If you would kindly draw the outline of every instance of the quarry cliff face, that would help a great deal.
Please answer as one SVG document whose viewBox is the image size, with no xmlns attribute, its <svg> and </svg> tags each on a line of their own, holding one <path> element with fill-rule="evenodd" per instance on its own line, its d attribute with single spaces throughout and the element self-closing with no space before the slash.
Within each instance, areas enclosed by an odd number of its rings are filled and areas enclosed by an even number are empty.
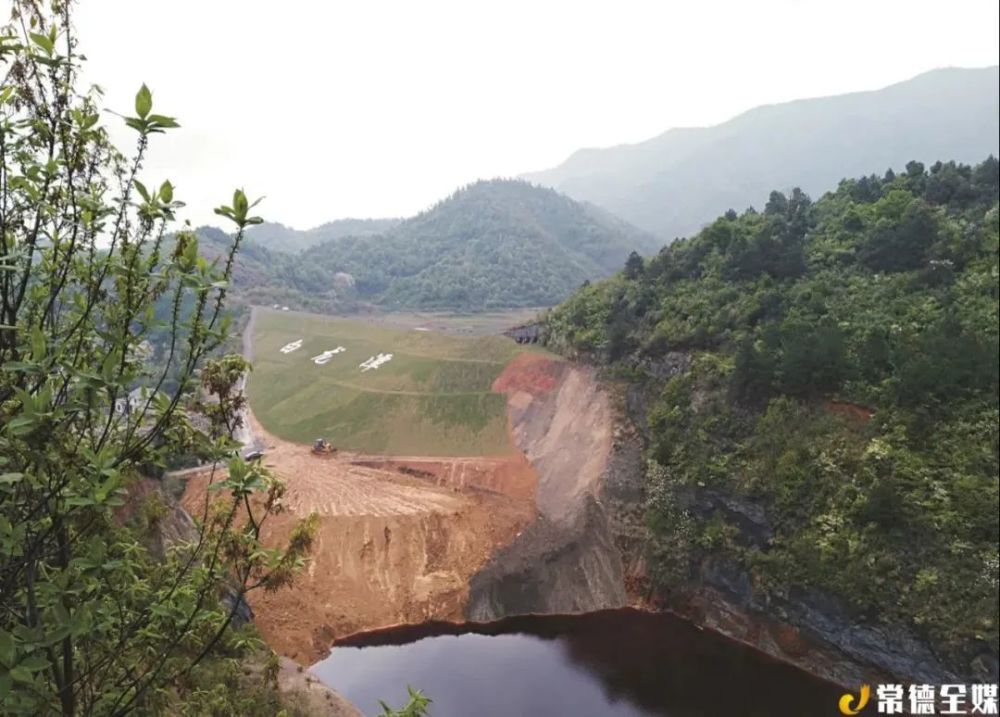
<svg viewBox="0 0 1000 717">
<path fill-rule="evenodd" d="M 510 431 L 515 443 L 537 470 L 536 519 L 471 578 L 465 615 L 469 620 L 486 621 L 524 613 L 578 613 L 627 605 L 622 561 L 610 528 L 610 519 L 602 498 L 602 478 L 611 452 L 612 414 L 607 394 L 600 388 L 593 370 L 525 353 L 512 362 L 494 384 L 494 390 L 507 394 Z"/>
<path fill-rule="evenodd" d="M 791 586 L 781 597 L 768 594 L 756 587 L 750 573 L 734 559 L 708 554 L 697 556 L 687 579 L 670 586 L 654 585 L 649 574 L 650 539 L 644 523 L 645 448 L 647 444 L 646 397 L 666 379 L 690 366 L 689 357 L 673 353 L 655 365 L 642 367 L 651 380 L 645 384 L 601 384 L 594 369 L 529 354 L 517 358 L 496 381 L 494 389 L 507 394 L 511 437 L 537 471 L 536 518 L 471 577 L 464 615 L 471 621 L 488 621 L 525 613 L 577 613 L 628 605 L 670 611 L 845 687 L 873 681 L 903 680 L 938 683 L 996 679 L 997 656 L 986 652 L 961 667 L 945 664 L 932 647 L 905 626 L 860 621 L 834 597 L 815 590 Z M 752 543 L 766 544 L 772 531 L 761 505 L 700 489 L 676 498 L 694 513 L 721 513 Z"/>
</svg>

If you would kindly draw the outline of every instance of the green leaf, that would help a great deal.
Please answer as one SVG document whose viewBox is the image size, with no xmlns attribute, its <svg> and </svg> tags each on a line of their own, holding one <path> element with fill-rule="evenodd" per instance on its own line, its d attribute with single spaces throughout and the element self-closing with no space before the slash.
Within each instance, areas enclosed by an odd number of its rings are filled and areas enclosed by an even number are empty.
<svg viewBox="0 0 1000 717">
<path fill-rule="evenodd" d="M 41 329 L 36 326 L 32 330 L 31 338 L 32 354 L 32 359 L 35 361 L 40 361 L 46 356 L 46 335 Z"/>
<path fill-rule="evenodd" d="M 16 682 L 22 682 L 26 683 L 32 681 L 32 675 L 30 671 L 20 666 L 18 666 L 11 669 L 9 673 L 12 679 Z"/>
<path fill-rule="evenodd" d="M 29 33 L 31 40 L 42 49 L 44 50 L 47 55 L 51 57 L 54 51 L 54 40 L 48 36 L 36 33 Z"/>
<path fill-rule="evenodd" d="M 137 130 L 141 133 L 146 133 L 147 129 L 147 124 L 145 121 L 138 118 L 126 118 L 125 122 L 127 126 Z"/>
<path fill-rule="evenodd" d="M 13 636 L 7 631 L 0 629 L 0 664 L 8 667 L 12 665 L 14 661 L 16 646 Z"/>
<path fill-rule="evenodd" d="M 50 633 L 46 637 L 44 644 L 46 646 L 52 646 L 61 642 L 73 633 L 73 625 L 69 623 L 65 623 L 58 626 Z"/>
<path fill-rule="evenodd" d="M 105 501 L 111 492 L 117 489 L 121 482 L 121 475 L 117 472 L 113 472 L 103 483 L 98 486 L 95 492 L 95 495 L 97 502 L 101 502 Z"/>
<path fill-rule="evenodd" d="M 137 94 L 135 100 L 135 111 L 140 118 L 145 119 L 151 110 L 152 106 L 152 100 L 151 93 L 147 86 L 143 84 Z"/>
<path fill-rule="evenodd" d="M 176 128 L 180 126 L 176 119 L 171 117 L 156 114 L 152 114 L 146 119 L 150 122 L 162 128 Z"/>
<path fill-rule="evenodd" d="M 0 474 L 0 484 L 12 484 L 20 482 L 24 477 L 23 473 L 11 472 L 13 473 L 8 473 Z"/>
<path fill-rule="evenodd" d="M 170 203 L 173 198 L 173 186 L 169 181 L 164 181 L 159 190 L 159 198 L 166 203 Z"/>
<path fill-rule="evenodd" d="M 38 423 L 37 417 L 33 415 L 27 416 L 23 415 L 12 418 L 7 424 L 8 431 L 15 436 L 22 436 L 31 432 L 37 427 Z"/>
<path fill-rule="evenodd" d="M 189 269 L 193 267 L 198 256 L 198 246 L 197 237 L 193 236 L 185 247 L 183 252 L 184 266 Z"/>
<path fill-rule="evenodd" d="M 43 657 L 35 655 L 32 655 L 19 662 L 18 666 L 32 672 L 37 672 L 47 668 L 49 665 L 49 661 Z"/>
<path fill-rule="evenodd" d="M 134 184 L 137 190 L 147 204 L 150 200 L 150 194 L 148 190 L 143 183 L 138 180 L 134 180 Z"/>
</svg>

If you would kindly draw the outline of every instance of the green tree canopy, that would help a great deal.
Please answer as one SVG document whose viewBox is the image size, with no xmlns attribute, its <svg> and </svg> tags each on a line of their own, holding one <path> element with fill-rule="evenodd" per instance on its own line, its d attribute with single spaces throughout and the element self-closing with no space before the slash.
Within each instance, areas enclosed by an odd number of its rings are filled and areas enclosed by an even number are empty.
<svg viewBox="0 0 1000 717">
<path fill-rule="evenodd" d="M 585 287 L 546 316 L 549 344 L 605 362 L 624 375 L 643 382 L 653 466 L 647 475 L 648 523 L 655 538 L 653 573 L 669 588 L 706 554 L 739 561 L 762 586 L 780 595 L 797 585 L 828 590 L 867 618 L 905 624 L 926 637 L 966 675 L 977 654 L 998 654 L 998 475 L 1000 275 L 1000 185 L 997 160 L 991 156 L 979 165 L 909 163 L 905 172 L 847 180 L 814 203 L 799 192 L 771 194 L 764 212 L 726 213 L 695 236 L 672 243 L 646 262 L 641 278 L 631 272 Z M 754 544 L 720 513 L 685 517 L 677 497 L 693 490 L 723 494 L 729 502 L 755 502 L 775 535 L 765 544 Z M 662 384 L 645 367 L 679 365 L 670 352 L 687 353 L 692 368 Z"/>
</svg>

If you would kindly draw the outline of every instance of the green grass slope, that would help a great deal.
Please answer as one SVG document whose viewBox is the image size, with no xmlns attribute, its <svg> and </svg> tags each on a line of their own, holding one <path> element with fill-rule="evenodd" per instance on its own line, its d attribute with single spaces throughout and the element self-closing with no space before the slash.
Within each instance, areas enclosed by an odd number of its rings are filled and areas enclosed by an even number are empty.
<svg viewBox="0 0 1000 717">
<path fill-rule="evenodd" d="M 259 309 L 253 333 L 254 371 L 247 388 L 253 412 L 268 431 L 284 439 L 305 443 L 324 436 L 339 448 L 373 453 L 452 456 L 504 454 L 509 450 L 504 396 L 490 392 L 491 383 L 522 348 L 506 337 L 492 336 L 469 338 L 380 326 L 375 323 Z M 392 353 L 393 359 L 374 370 L 363 372 L 358 364 L 381 353 Z M 324 365 L 316 365 L 311 358 L 342 345 L 346 349 Z M 280 352 L 282 346 L 302 338 L 302 347 L 286 355 Z"/>
</svg>

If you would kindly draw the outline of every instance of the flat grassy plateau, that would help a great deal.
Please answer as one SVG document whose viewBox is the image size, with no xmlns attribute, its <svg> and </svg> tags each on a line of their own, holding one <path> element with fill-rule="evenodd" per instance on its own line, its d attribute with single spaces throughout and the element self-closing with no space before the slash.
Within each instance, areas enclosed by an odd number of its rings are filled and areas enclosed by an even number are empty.
<svg viewBox="0 0 1000 717">
<path fill-rule="evenodd" d="M 268 431 L 284 439 L 306 444 L 322 436 L 339 448 L 373 454 L 447 456 L 500 455 L 511 451 L 507 434 L 505 396 L 490 392 L 492 382 L 515 355 L 528 348 L 501 336 L 457 337 L 434 332 L 392 328 L 362 320 L 348 320 L 308 314 L 258 309 L 253 332 L 253 370 L 247 389 L 253 413 Z M 373 369 L 363 372 L 359 364 L 380 354 L 392 354 L 392 359 Z M 341 347 L 345 349 L 318 366 L 312 358 Z M 302 339 L 301 348 L 282 354 L 281 347 Z"/>
</svg>

